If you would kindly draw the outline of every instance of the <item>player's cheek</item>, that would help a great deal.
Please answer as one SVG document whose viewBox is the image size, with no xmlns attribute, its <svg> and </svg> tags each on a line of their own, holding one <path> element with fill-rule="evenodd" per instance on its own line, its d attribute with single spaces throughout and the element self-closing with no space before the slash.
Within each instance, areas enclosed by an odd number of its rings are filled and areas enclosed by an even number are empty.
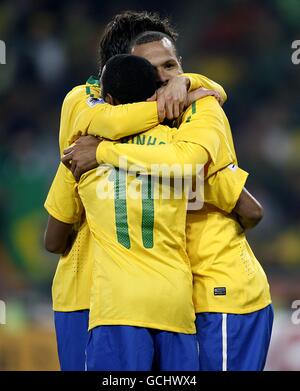
<svg viewBox="0 0 300 391">
<path fill-rule="evenodd" d="M 169 79 L 179 75 L 180 73 L 180 72 L 178 67 L 173 67 L 173 68 L 167 71 L 166 71 L 168 75 L 168 77 Z"/>
</svg>

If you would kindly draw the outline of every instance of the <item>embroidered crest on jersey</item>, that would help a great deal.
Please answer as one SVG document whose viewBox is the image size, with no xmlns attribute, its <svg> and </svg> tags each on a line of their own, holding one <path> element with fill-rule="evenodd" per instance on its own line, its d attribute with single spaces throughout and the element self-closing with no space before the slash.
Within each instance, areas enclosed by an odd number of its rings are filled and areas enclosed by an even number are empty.
<svg viewBox="0 0 300 391">
<path fill-rule="evenodd" d="M 90 97 L 87 100 L 87 102 L 88 106 L 93 107 L 98 104 L 104 104 L 105 102 L 102 98 L 98 98 Z"/>
</svg>

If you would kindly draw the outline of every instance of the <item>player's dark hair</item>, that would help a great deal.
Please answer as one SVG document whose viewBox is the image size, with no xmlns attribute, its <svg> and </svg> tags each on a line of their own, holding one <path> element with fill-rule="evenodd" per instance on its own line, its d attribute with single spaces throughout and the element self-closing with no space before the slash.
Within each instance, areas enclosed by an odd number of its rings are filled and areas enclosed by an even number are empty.
<svg viewBox="0 0 300 391">
<path fill-rule="evenodd" d="M 164 33 L 175 42 L 178 35 L 167 18 L 163 19 L 156 13 L 152 13 L 144 11 L 140 12 L 132 11 L 125 11 L 116 15 L 106 27 L 100 42 L 99 55 L 100 59 L 99 64 L 100 69 L 99 74 L 101 74 L 103 68 L 107 61 L 113 56 L 119 54 L 128 53 L 131 41 L 138 35 L 146 31 L 158 31 Z"/>
<path fill-rule="evenodd" d="M 167 38 L 172 44 L 175 52 L 176 54 L 176 50 L 175 41 L 173 38 L 166 34 L 158 31 L 147 31 L 140 34 L 133 39 L 130 45 L 130 51 L 134 46 L 148 43 L 160 41 L 165 38 Z"/>
<path fill-rule="evenodd" d="M 149 61 L 141 57 L 127 54 L 121 54 L 113 57 L 107 61 L 101 79 L 101 84 L 102 96 L 104 99 L 108 93 L 121 104 L 131 103 L 145 101 L 155 93 L 158 85 L 157 71 L 156 70 Z"/>
</svg>

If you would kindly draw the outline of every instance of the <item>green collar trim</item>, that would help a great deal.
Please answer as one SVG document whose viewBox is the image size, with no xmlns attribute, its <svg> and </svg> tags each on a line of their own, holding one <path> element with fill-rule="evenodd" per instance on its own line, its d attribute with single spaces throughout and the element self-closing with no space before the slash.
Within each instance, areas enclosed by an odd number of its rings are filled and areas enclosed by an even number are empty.
<svg viewBox="0 0 300 391">
<path fill-rule="evenodd" d="M 99 83 L 99 79 L 96 79 L 98 78 L 94 76 L 90 76 L 88 80 L 87 79 L 86 84 L 94 85 L 98 86 L 100 85 Z"/>
</svg>

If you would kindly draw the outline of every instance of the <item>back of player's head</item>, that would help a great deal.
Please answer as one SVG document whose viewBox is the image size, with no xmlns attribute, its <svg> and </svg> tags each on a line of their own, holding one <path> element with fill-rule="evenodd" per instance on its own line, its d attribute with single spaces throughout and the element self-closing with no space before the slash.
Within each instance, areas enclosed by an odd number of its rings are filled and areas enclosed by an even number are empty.
<svg viewBox="0 0 300 391">
<path fill-rule="evenodd" d="M 157 13 L 152 13 L 144 11 L 140 12 L 130 11 L 125 11 L 115 16 L 107 26 L 102 36 L 100 43 L 100 74 L 102 69 L 106 63 L 112 56 L 129 52 L 130 42 L 138 35 L 146 31 L 158 31 L 164 33 L 175 42 L 178 34 L 176 32 L 170 24 L 168 19 L 161 19 Z"/>
<path fill-rule="evenodd" d="M 105 100 L 108 94 L 119 104 L 133 103 L 147 100 L 150 97 L 154 94 L 157 88 L 157 72 L 150 62 L 141 57 L 127 54 L 121 54 L 115 56 L 108 60 L 103 70 L 101 81 L 102 96 Z"/>
<path fill-rule="evenodd" d="M 170 36 L 162 32 L 158 31 L 145 31 L 136 36 L 132 41 L 130 45 L 130 51 L 134 46 L 150 43 L 160 41 L 164 39 L 167 39 L 172 43 L 175 54 L 176 52 L 175 40 Z"/>
</svg>

